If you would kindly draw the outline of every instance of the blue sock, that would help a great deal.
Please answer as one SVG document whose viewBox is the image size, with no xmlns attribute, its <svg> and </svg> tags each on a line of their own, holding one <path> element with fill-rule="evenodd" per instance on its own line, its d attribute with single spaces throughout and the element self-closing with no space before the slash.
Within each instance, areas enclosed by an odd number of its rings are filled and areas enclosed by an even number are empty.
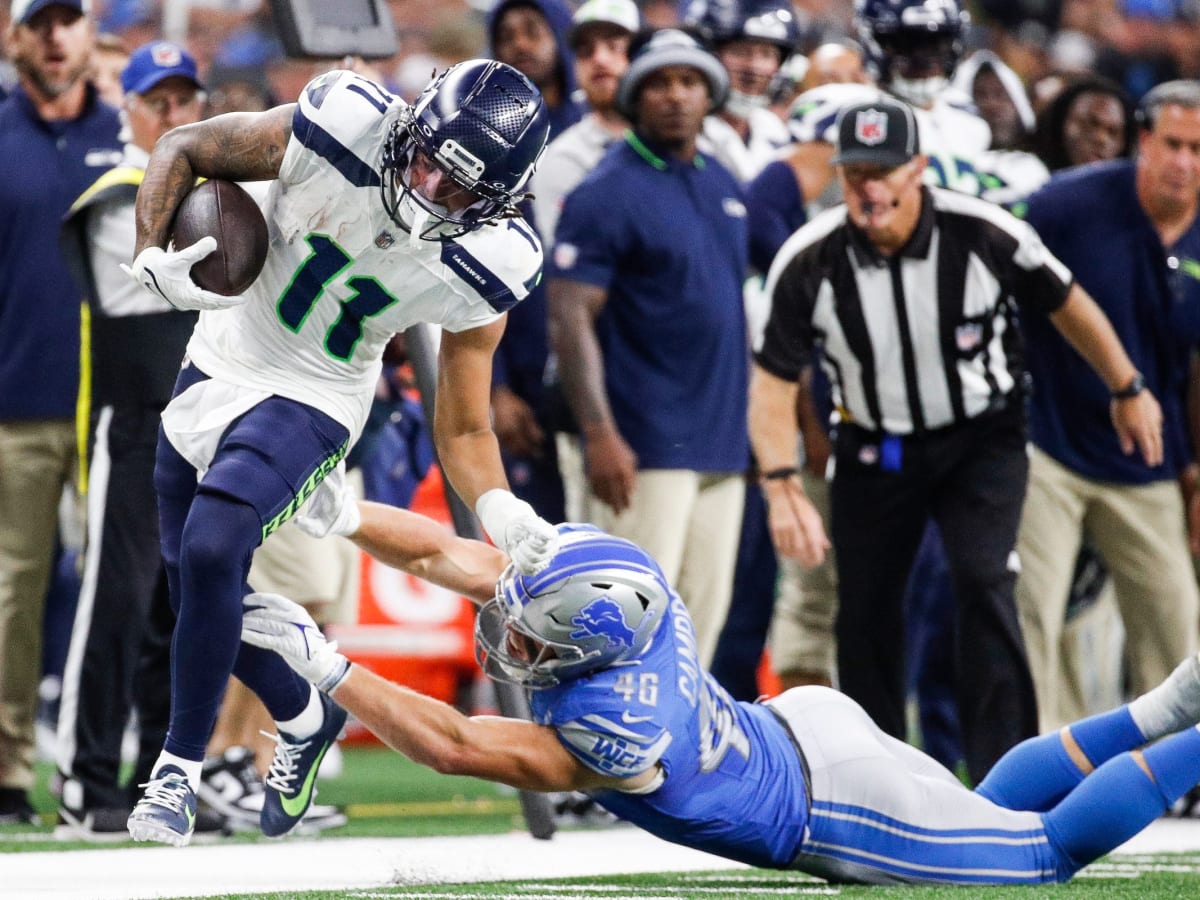
<svg viewBox="0 0 1200 900">
<path fill-rule="evenodd" d="M 996 764 L 977 788 L 977 792 L 1003 807 L 1016 810 L 1045 811 L 1051 809 L 1086 777 L 1068 754 L 1058 732 L 1026 740 L 1011 750 Z M 1120 753 L 1143 746 L 1145 740 L 1126 707 L 1081 720 L 1069 726 L 1072 735 L 1089 761 L 1097 767 Z"/>
<path fill-rule="evenodd" d="M 1090 775 L 1044 818 L 1055 847 L 1065 856 L 1069 871 L 1074 871 L 1113 849 L 1143 829 L 1200 780 L 1200 731 L 1190 728 L 1145 749 L 1142 754 L 1154 778 L 1149 777 L 1130 754 L 1122 754 L 1106 762 Z"/>
</svg>

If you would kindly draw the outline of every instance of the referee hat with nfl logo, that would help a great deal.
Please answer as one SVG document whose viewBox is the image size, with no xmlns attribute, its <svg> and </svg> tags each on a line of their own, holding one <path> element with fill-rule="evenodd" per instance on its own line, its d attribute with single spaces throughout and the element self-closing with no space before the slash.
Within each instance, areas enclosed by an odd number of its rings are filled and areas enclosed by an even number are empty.
<svg viewBox="0 0 1200 900">
<path fill-rule="evenodd" d="M 882 96 L 875 100 L 847 107 L 838 115 L 836 152 L 831 162 L 835 165 L 848 164 L 878 165 L 893 168 L 909 161 L 919 152 L 919 139 L 917 122 L 912 108 L 903 102 Z"/>
</svg>

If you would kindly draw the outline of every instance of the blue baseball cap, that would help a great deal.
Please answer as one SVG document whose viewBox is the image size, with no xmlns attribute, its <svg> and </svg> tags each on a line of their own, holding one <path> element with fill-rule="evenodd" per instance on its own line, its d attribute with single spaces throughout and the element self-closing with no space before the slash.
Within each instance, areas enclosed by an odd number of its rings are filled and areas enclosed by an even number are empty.
<svg viewBox="0 0 1200 900">
<path fill-rule="evenodd" d="M 35 15 L 44 9 L 53 6 L 62 6 L 75 11 L 82 15 L 89 14 L 91 5 L 90 0 L 13 0 L 10 10 L 10 17 L 13 22 L 19 25 L 24 25 Z"/>
<path fill-rule="evenodd" d="M 177 76 L 191 81 L 198 89 L 203 90 L 204 86 L 198 77 L 196 61 L 185 49 L 173 43 L 165 41 L 153 41 L 134 50 L 121 76 L 121 86 L 126 93 L 144 94 L 166 78 Z"/>
</svg>

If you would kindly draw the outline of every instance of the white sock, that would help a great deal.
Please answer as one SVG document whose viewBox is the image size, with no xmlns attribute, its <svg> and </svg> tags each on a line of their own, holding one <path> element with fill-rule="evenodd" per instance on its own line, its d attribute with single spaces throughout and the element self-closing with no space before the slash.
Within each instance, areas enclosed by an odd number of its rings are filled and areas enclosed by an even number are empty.
<svg viewBox="0 0 1200 900">
<path fill-rule="evenodd" d="M 156 777 L 162 767 L 168 765 L 175 766 L 183 771 L 189 784 L 193 791 L 197 790 L 201 780 L 203 761 L 195 761 L 182 758 L 163 750 L 154 764 L 152 771 L 152 777 Z"/>
<path fill-rule="evenodd" d="M 1128 704 L 1130 714 L 1146 739 L 1154 740 L 1200 723 L 1200 657 L 1193 655 L 1179 664 L 1171 674 L 1159 685 Z"/>
<path fill-rule="evenodd" d="M 276 725 L 280 731 L 297 738 L 304 738 L 314 734 L 324 725 L 324 710 L 320 699 L 320 695 L 316 688 L 310 686 L 311 693 L 305 709 L 295 718 L 284 721 L 277 721 Z"/>
</svg>

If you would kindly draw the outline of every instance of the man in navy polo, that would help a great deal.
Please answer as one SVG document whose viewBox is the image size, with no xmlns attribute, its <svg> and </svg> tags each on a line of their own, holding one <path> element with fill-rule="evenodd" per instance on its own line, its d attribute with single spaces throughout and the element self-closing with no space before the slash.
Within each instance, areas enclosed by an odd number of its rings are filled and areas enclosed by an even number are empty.
<svg viewBox="0 0 1200 900">
<path fill-rule="evenodd" d="M 122 157 L 117 110 L 101 102 L 86 77 L 95 36 L 87 1 L 13 0 L 7 45 L 20 82 L 0 107 L 0 210 L 0 375 L 0 583 L 0 807 L 0 824 L 36 821 L 27 795 L 34 781 L 34 716 L 40 672 L 42 617 L 57 533 L 59 501 L 75 470 L 74 418 L 80 368 L 80 293 L 71 280 L 57 245 L 60 222 L 74 199 Z"/>
<path fill-rule="evenodd" d="M 654 32 L 634 53 L 618 88 L 617 104 L 634 128 L 609 149 L 594 172 L 567 197 L 558 226 L 549 274 L 550 321 L 565 391 L 583 438 L 587 473 L 598 526 L 644 546 L 677 584 L 696 624 L 700 662 L 709 663 L 730 602 L 749 452 L 746 418 L 748 355 L 741 291 L 747 268 L 745 208 L 734 176 L 695 146 L 705 115 L 722 104 L 729 78 L 718 60 L 680 30 Z"/>
<path fill-rule="evenodd" d="M 1137 159 L 1094 164 L 1061 175 L 1029 199 L 1027 218 L 1053 252 L 1103 308 L 1141 375 L 1113 395 L 1045 322 L 1033 317 L 1024 323 L 1033 388 L 1030 411 L 1034 447 L 1018 545 L 1022 568 L 1017 595 L 1043 731 L 1064 725 L 1071 710 L 1060 708 L 1059 647 L 1069 586 L 1082 535 L 1087 534 L 1111 572 L 1127 635 L 1126 654 L 1134 693 L 1158 682 L 1175 655 L 1195 653 L 1200 602 L 1185 530 L 1190 517 L 1193 551 L 1200 549 L 1199 467 L 1188 431 L 1186 400 L 1190 360 L 1200 335 L 1200 81 L 1161 84 L 1143 99 Z M 1160 400 L 1163 416 L 1164 463 L 1153 467 L 1118 441 L 1109 424 L 1111 408 L 1148 389 Z"/>
</svg>

